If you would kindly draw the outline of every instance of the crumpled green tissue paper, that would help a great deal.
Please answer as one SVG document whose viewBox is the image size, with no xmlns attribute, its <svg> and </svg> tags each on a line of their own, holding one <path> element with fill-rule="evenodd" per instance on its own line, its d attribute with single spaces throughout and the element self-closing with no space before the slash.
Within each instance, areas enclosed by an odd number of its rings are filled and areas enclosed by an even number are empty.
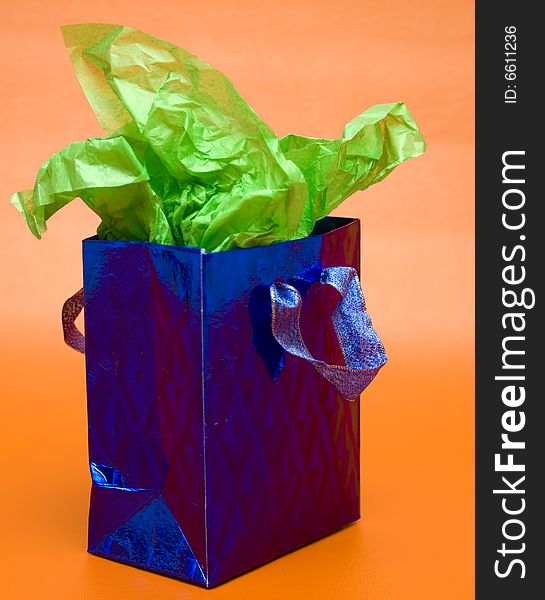
<svg viewBox="0 0 545 600">
<path fill-rule="evenodd" d="M 403 102 L 375 105 L 348 123 L 339 139 L 331 140 L 289 135 L 280 140 L 246 103 L 225 76 L 189 52 L 129 27 L 101 24 L 65 26 L 62 31 L 78 80 L 108 137 L 72 143 L 46 161 L 39 170 L 34 189 L 15 194 L 10 200 L 23 214 L 33 234 L 39 238 L 47 230 L 46 220 L 77 196 L 102 218 L 97 233 L 100 239 L 135 240 L 200 247 L 210 251 L 249 247 L 309 236 L 316 221 L 327 215 L 350 195 L 383 179 L 397 164 L 423 153 L 426 145 L 417 126 Z"/>
</svg>

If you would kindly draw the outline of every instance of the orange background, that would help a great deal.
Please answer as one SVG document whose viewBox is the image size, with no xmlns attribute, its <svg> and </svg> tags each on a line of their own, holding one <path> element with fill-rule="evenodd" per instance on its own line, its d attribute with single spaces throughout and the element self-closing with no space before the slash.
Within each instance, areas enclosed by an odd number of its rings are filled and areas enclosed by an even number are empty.
<svg viewBox="0 0 545 600">
<path fill-rule="evenodd" d="M 66 0 L 2 0 L 0 21 L 1 355 L 0 515 L 1 521 L 0 592 L 5 598 L 113 599 L 272 598 L 463 599 L 473 597 L 473 2 L 466 0 L 283 0 L 177 1 L 95 0 L 86 3 Z M 407 103 L 428 141 L 427 154 L 403 165 L 380 184 L 347 200 L 335 213 L 363 219 L 362 281 L 373 320 L 389 351 L 389 363 L 363 397 L 362 442 L 363 518 L 359 523 L 210 591 L 85 554 L 89 479 L 86 450 L 86 417 L 83 358 L 63 345 L 59 315 L 63 300 L 81 286 L 80 240 L 94 233 L 98 219 L 78 201 L 58 212 L 41 242 L 32 237 L 20 215 L 6 202 L 12 192 L 32 186 L 39 164 L 67 143 L 103 134 L 73 75 L 58 28 L 61 24 L 92 21 L 128 24 L 189 49 L 227 74 L 248 102 L 281 136 L 289 132 L 338 138 L 345 123 L 371 105 L 401 99 Z"/>
</svg>

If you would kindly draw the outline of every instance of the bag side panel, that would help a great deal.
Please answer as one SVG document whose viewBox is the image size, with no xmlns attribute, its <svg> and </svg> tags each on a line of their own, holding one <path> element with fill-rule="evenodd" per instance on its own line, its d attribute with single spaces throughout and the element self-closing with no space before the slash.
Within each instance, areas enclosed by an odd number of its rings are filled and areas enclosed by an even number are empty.
<svg viewBox="0 0 545 600">
<path fill-rule="evenodd" d="M 86 352 L 90 463 L 93 482 L 89 526 L 89 552 L 205 585 L 206 552 L 205 541 L 201 332 L 201 252 L 144 243 L 89 240 L 84 243 L 84 277 Z"/>
</svg>

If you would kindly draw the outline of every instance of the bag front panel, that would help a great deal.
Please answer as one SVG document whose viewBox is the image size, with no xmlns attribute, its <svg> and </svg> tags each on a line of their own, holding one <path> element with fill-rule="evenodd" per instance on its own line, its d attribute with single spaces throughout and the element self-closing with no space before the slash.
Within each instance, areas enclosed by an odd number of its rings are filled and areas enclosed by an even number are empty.
<svg viewBox="0 0 545 600">
<path fill-rule="evenodd" d="M 343 356 L 329 318 L 340 297 L 335 290 L 319 284 L 321 269 L 331 266 L 350 266 L 359 270 L 359 222 L 345 219 L 328 219 L 329 231 L 308 238 L 261 248 L 204 255 L 204 329 L 206 430 L 206 463 L 209 576 L 212 583 L 226 579 L 335 530 L 359 517 L 359 401 L 349 402 L 307 362 L 285 353 L 272 336 L 269 286 L 277 280 L 295 285 L 303 297 L 302 330 L 307 345 L 314 355 L 331 363 L 343 364 Z"/>
</svg>

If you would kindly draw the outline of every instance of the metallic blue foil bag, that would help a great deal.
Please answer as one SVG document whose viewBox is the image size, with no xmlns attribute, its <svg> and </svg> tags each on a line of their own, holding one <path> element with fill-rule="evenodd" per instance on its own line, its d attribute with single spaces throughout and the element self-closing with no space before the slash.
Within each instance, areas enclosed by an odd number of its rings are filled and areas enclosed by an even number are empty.
<svg viewBox="0 0 545 600">
<path fill-rule="evenodd" d="M 359 269 L 360 226 L 358 220 L 329 217 L 320 221 L 310 237 L 264 247 L 208 253 L 198 248 L 159 245 L 145 242 L 103 241 L 93 238 L 83 241 L 84 292 L 66 302 L 63 315 L 67 342 L 81 351 L 85 345 L 87 380 L 90 467 L 92 478 L 88 540 L 90 553 L 210 587 L 359 519 L 359 394 L 386 360 L 382 345 L 372 328 L 355 274 Z M 73 321 L 84 296 L 86 340 L 74 329 Z"/>
</svg>

